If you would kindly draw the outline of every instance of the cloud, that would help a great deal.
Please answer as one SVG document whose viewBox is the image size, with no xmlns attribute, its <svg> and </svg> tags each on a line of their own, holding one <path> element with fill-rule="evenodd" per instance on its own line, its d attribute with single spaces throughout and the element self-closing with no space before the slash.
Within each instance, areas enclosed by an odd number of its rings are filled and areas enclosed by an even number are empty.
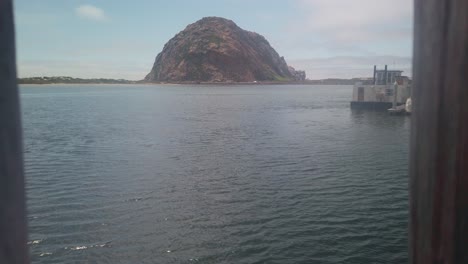
<svg viewBox="0 0 468 264">
<path fill-rule="evenodd" d="M 410 37 L 412 30 L 412 18 L 413 10 L 412 1 L 404 0 L 381 1 L 377 0 L 361 0 L 357 1 L 343 0 L 301 0 L 302 7 L 309 12 L 309 18 L 306 22 L 306 27 L 312 31 L 324 34 L 329 38 L 338 41 L 349 41 L 354 42 L 371 40 L 375 38 L 392 39 Z"/>
<path fill-rule="evenodd" d="M 288 22 L 285 32 L 288 36 L 284 38 L 283 42 L 287 41 L 289 45 L 296 44 L 295 47 L 300 46 L 309 51 L 314 50 L 315 56 L 319 56 L 319 52 L 328 56 L 349 55 L 367 55 L 378 54 L 383 55 L 388 54 L 405 56 L 410 54 L 413 28 L 413 8 L 412 1 L 404 0 L 394 0 L 390 1 L 378 0 L 300 0 L 295 3 L 298 11 L 296 17 Z"/>
<path fill-rule="evenodd" d="M 108 18 L 102 9 L 99 8 L 92 5 L 81 5 L 75 9 L 76 14 L 80 17 L 91 20 L 98 21 L 104 21 L 108 20 Z"/>
</svg>

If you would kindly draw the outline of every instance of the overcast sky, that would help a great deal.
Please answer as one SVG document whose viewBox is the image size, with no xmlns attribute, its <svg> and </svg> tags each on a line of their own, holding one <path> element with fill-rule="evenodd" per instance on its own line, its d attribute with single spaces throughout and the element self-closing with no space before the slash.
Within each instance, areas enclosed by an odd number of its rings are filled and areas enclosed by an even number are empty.
<svg viewBox="0 0 468 264">
<path fill-rule="evenodd" d="M 404 70 L 406 75 L 411 75 L 413 1 L 407 0 L 199 0 L 172 0 L 168 1 L 148 0 L 91 0 L 87 1 L 73 0 L 15 0 L 15 11 L 19 77 L 42 76 L 67 76 L 87 78 L 101 77 L 108 78 L 142 79 L 150 70 L 156 56 L 170 38 L 190 24 L 206 16 L 218 16 L 231 19 L 244 29 L 257 32 L 265 36 L 276 50 L 288 63 L 296 68 L 305 70 L 309 79 L 364 77 L 372 75 L 373 64 L 383 65 Z"/>
</svg>

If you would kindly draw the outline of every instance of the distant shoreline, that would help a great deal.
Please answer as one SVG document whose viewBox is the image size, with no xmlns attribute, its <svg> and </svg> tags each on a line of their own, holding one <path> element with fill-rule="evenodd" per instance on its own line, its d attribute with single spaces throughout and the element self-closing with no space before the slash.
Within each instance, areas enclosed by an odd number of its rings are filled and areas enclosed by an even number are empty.
<svg viewBox="0 0 468 264">
<path fill-rule="evenodd" d="M 316 80 L 294 81 L 268 81 L 246 82 L 200 82 L 196 81 L 178 82 L 155 82 L 135 81 L 120 79 L 86 79 L 67 77 L 33 77 L 29 78 L 18 78 L 18 84 L 25 85 L 55 85 L 53 84 L 64 85 L 89 84 L 98 85 L 109 85 L 122 84 L 126 85 L 130 84 L 153 85 L 220 85 L 224 86 L 249 85 L 353 85 L 360 80 L 359 78 L 347 79 L 330 79 Z"/>
<path fill-rule="evenodd" d="M 223 82 L 191 83 L 173 83 L 163 82 L 159 83 L 153 82 L 136 82 L 134 83 L 18 83 L 18 85 L 27 86 L 57 85 L 75 86 L 78 85 L 97 85 L 101 86 L 114 85 L 155 85 L 180 86 L 184 85 L 201 86 L 252 86 L 252 85 L 256 86 L 279 85 L 331 85 L 329 86 L 338 85 L 352 85 L 354 84 L 332 83 L 319 83 L 297 82 L 259 82 L 255 83 L 245 82 L 237 82 L 233 83 Z"/>
</svg>

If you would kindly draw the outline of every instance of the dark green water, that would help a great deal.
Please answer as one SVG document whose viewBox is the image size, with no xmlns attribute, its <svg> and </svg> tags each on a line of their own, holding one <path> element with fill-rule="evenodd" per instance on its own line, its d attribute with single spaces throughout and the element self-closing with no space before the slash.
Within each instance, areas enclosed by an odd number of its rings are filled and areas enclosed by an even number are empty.
<svg viewBox="0 0 468 264">
<path fill-rule="evenodd" d="M 408 220 L 407 163 L 410 118 L 389 116 L 385 113 L 350 111 L 349 106 L 352 88 L 348 86 L 130 86 L 89 86 L 25 86 L 21 88 L 25 145 L 25 153 L 31 254 L 33 263 L 357 263 L 407 263 L 407 224 Z"/>
</svg>

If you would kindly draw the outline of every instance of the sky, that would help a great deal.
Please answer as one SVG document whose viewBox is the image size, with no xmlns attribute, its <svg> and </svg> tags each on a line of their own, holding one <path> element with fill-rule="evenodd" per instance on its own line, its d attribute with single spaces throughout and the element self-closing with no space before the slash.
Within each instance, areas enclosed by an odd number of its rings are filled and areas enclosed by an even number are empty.
<svg viewBox="0 0 468 264">
<path fill-rule="evenodd" d="M 390 68 L 405 70 L 404 74 L 411 76 L 413 15 L 413 1 L 409 0 L 187 0 L 136 0 L 132 1 L 114 0 L 15 0 L 14 7 L 16 28 L 17 64 L 19 77 L 48 76 L 68 76 L 84 78 L 107 78 L 140 80 L 150 71 L 156 56 L 162 49 L 165 43 L 189 24 L 207 16 L 217 16 L 230 19 L 243 29 L 256 32 L 264 36 L 289 65 L 306 72 L 308 79 L 366 77 L 371 76 L 374 63 L 383 68 L 386 63 Z"/>
</svg>

